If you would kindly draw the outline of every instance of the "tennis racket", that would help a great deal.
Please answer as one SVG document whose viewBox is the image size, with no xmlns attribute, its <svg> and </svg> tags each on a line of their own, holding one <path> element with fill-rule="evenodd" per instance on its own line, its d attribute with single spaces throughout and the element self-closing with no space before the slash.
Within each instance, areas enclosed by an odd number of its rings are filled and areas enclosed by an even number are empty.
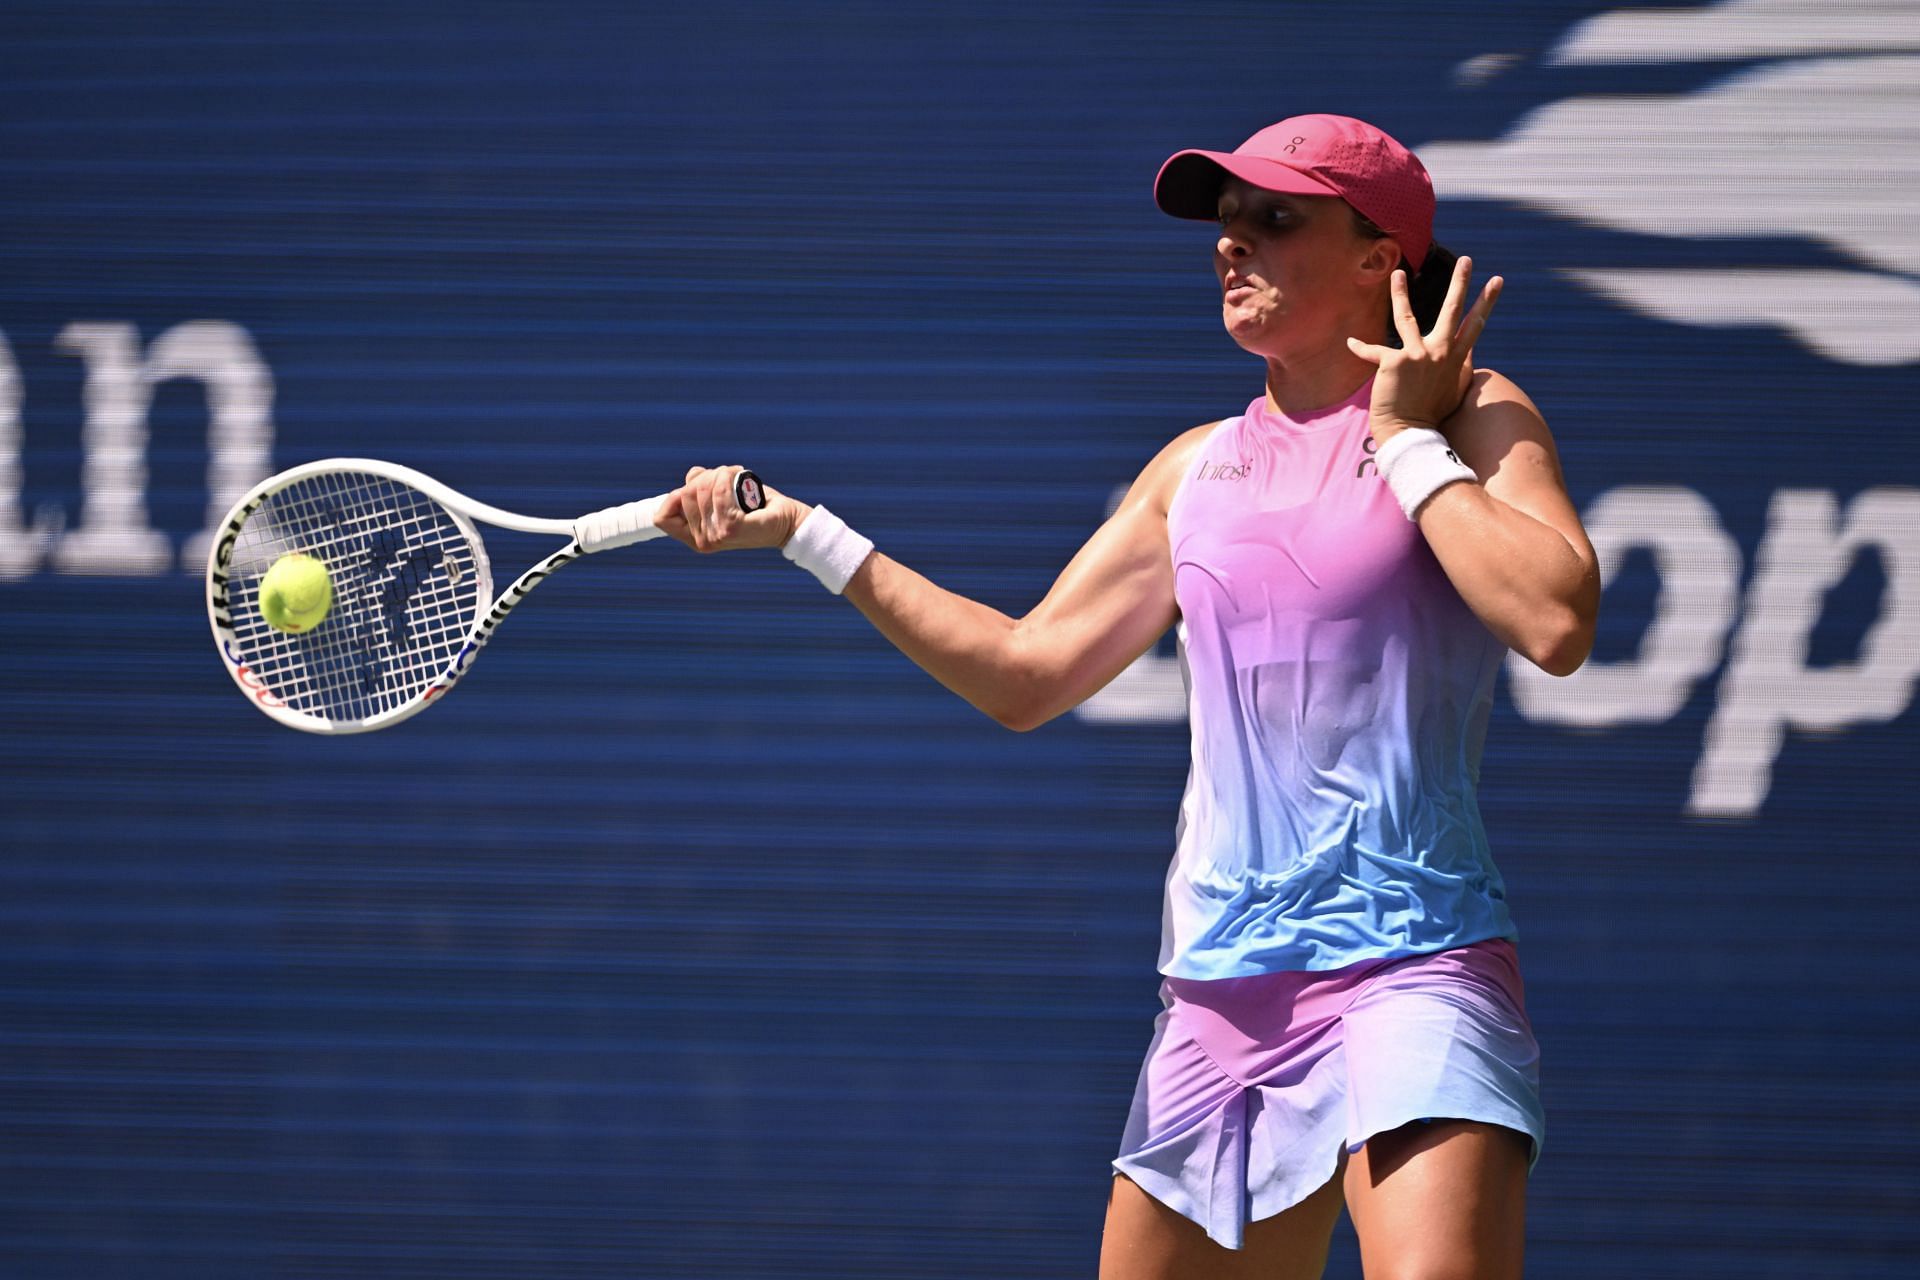
<svg viewBox="0 0 1920 1280">
<path fill-rule="evenodd" d="M 663 536 L 654 519 L 667 494 L 590 513 L 573 521 L 522 516 L 476 501 L 410 468 L 370 459 L 334 458 L 300 465 L 262 481 L 228 512 L 210 551 L 207 575 L 207 606 L 214 638 L 229 673 L 252 703 L 280 723 L 314 733 L 340 734 L 385 729 L 416 714 L 442 696 L 462 677 L 509 612 L 548 575 L 581 556 Z M 261 610 L 260 581 L 277 561 L 296 552 L 321 561 L 331 581 L 332 604 L 318 624 L 296 635 L 273 627 Z M 475 521 L 521 532 L 565 536 L 567 543 L 526 570 L 496 599 L 488 556 Z M 766 495 L 756 475 L 743 469 L 732 488 L 742 512 L 764 508 Z"/>
</svg>

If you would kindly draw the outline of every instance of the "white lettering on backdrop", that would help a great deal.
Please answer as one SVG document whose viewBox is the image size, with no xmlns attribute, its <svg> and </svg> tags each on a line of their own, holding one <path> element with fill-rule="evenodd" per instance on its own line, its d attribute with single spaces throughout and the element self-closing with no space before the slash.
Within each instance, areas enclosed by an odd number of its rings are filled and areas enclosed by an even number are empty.
<svg viewBox="0 0 1920 1280">
<path fill-rule="evenodd" d="M 49 513 L 28 523 L 21 504 L 22 474 L 21 384 L 12 351 L 0 334 L 0 580 L 27 577 L 48 563 L 65 573 L 143 576 L 166 572 L 176 561 L 170 536 L 150 527 L 147 504 L 148 415 L 156 385 L 177 378 L 195 379 L 205 385 L 208 409 L 208 503 L 205 529 L 187 539 L 177 558 L 181 570 L 197 573 L 204 568 L 211 528 L 253 483 L 270 473 L 274 432 L 272 420 L 273 379 L 245 328 L 226 321 L 197 320 L 166 329 L 143 351 L 134 325 L 117 322 L 77 322 L 66 326 L 56 338 L 56 348 L 85 362 L 82 501 L 78 526 L 61 532 L 62 521 Z"/>
</svg>

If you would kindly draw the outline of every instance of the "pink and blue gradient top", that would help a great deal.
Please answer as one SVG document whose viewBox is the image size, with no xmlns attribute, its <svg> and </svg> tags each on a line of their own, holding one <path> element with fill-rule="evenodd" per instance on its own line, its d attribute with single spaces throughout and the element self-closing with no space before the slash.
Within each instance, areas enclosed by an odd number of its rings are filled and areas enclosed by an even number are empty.
<svg viewBox="0 0 1920 1280">
<path fill-rule="evenodd" d="M 1292 418 L 1270 408 L 1263 393 L 1242 417 L 1221 422 L 1200 447 L 1169 508 L 1169 529 L 1190 710 L 1192 764 L 1181 806 L 1165 904 L 1161 972 L 1180 978 L 1215 979 L 1289 970 L 1318 970 L 1516 935 L 1474 794 L 1495 676 L 1506 650 L 1461 600 L 1416 526 L 1405 518 L 1371 461 L 1367 384 L 1344 403 Z"/>
</svg>

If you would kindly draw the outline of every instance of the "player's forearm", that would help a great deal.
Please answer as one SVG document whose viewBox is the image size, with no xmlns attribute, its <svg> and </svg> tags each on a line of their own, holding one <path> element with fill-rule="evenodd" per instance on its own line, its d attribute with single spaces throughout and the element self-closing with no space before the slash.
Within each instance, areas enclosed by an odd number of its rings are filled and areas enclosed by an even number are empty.
<svg viewBox="0 0 1920 1280">
<path fill-rule="evenodd" d="M 1491 495 L 1477 484 L 1457 483 L 1442 489 L 1419 509 L 1419 526 L 1461 597 L 1499 639 L 1543 669 L 1557 675 L 1569 674 L 1584 661 L 1592 645 L 1600 592 L 1598 576 L 1559 531 Z"/>
<path fill-rule="evenodd" d="M 993 608 L 941 588 L 917 572 L 875 550 L 848 583 L 843 593 L 891 643 L 939 682 L 996 721 L 1012 727 L 1020 720 L 1024 685 L 1014 664 L 1016 620 Z"/>
<path fill-rule="evenodd" d="M 693 521 L 669 512 L 666 531 L 703 551 L 734 545 L 780 545 L 783 555 L 853 603 L 882 635 L 936 680 L 1002 725 L 1022 732 L 1039 726 L 1104 686 L 1173 624 L 1176 612 L 1163 509 L 1144 498 L 1128 502 L 1086 542 L 1038 605 L 1019 620 L 941 587 L 877 550 L 836 516 L 776 492 L 769 510 L 747 518 L 727 505 L 716 522 L 710 500 L 730 473 L 716 470 L 692 495 Z"/>
</svg>

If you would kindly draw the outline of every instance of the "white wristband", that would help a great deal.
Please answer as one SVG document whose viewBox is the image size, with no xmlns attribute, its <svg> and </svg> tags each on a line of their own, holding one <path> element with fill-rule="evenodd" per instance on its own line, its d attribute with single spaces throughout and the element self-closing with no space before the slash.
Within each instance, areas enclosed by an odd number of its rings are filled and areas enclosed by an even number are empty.
<svg viewBox="0 0 1920 1280">
<path fill-rule="evenodd" d="M 841 594 L 849 581 L 873 549 L 873 542 L 852 530 L 838 517 L 822 506 L 816 505 L 795 530 L 782 549 L 783 556 L 811 572 L 834 594 Z"/>
<path fill-rule="evenodd" d="M 1457 481 L 1478 481 L 1478 475 L 1462 462 L 1439 431 L 1427 428 L 1407 428 L 1389 437 L 1374 455 L 1375 465 L 1409 520 L 1413 520 L 1419 508 L 1439 490 Z"/>
</svg>

